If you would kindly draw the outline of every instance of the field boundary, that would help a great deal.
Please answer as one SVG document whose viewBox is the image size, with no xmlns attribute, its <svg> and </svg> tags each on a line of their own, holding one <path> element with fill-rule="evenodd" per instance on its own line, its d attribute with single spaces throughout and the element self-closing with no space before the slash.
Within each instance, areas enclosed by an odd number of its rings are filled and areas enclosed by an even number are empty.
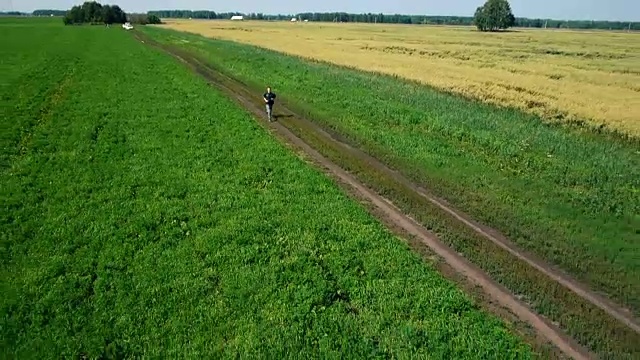
<svg viewBox="0 0 640 360">
<path fill-rule="evenodd" d="M 486 273 L 439 240 L 437 236 L 400 210 L 393 202 L 370 189 L 345 170 L 331 161 L 295 134 L 285 125 L 278 121 L 272 124 L 271 128 L 285 142 L 301 150 L 317 164 L 327 171 L 342 184 L 347 186 L 360 198 L 378 210 L 378 216 L 383 215 L 383 222 L 396 228 L 400 228 L 407 234 L 414 236 L 444 260 L 453 268 L 467 279 L 483 289 L 484 293 L 528 323 L 541 335 L 547 339 L 568 356 L 578 359 L 587 359 L 596 357 L 569 337 L 557 326 L 535 312 L 526 304 L 518 299 L 507 289 L 490 278 Z M 207 64 L 204 64 L 190 54 L 163 45 L 136 31 L 133 35 L 140 41 L 168 53 L 204 78 L 215 87 L 229 95 L 258 118 L 264 118 L 262 106 L 257 106 L 256 96 L 237 81 L 221 73 Z M 340 142 L 321 129 L 316 127 L 320 136 L 329 136 L 344 148 L 353 151 L 358 150 L 345 143 Z M 297 120 L 307 120 L 282 106 L 289 114 L 284 117 L 295 116 Z M 228 87 L 228 83 L 235 85 Z"/>
<path fill-rule="evenodd" d="M 526 88 L 524 93 L 514 88 L 504 89 L 512 85 L 511 75 L 524 73 L 514 68 L 499 75 L 510 79 L 491 82 L 491 86 L 499 87 L 511 94 L 501 98 L 500 94 L 487 90 L 465 91 L 466 86 L 456 83 L 456 86 L 445 86 L 438 82 L 429 82 L 425 78 L 417 79 L 409 76 L 410 71 L 406 69 L 398 72 L 377 64 L 370 68 L 366 66 L 356 66 L 341 62 L 334 57 L 318 57 L 305 53 L 293 51 L 289 48 L 280 46 L 265 46 L 242 37 L 223 35 L 228 32 L 230 34 L 239 29 L 235 27 L 215 27 L 210 30 L 189 26 L 189 22 L 198 20 L 170 19 L 169 23 L 152 26 L 157 28 L 187 33 L 230 43 L 234 42 L 287 56 L 348 69 L 356 69 L 360 72 L 386 76 L 392 78 L 399 78 L 406 82 L 430 88 L 438 92 L 446 93 L 486 105 L 519 111 L 533 117 L 547 125 L 598 136 L 603 136 L 632 144 L 638 144 L 640 140 L 640 133 L 622 124 L 627 121 L 610 121 L 606 114 L 582 113 L 577 109 L 584 109 L 586 105 L 576 103 L 572 105 L 558 103 L 558 93 L 571 93 L 560 89 L 548 92 L 541 90 L 546 88 L 543 84 L 536 87 Z M 372 42 L 366 37 L 361 38 L 351 34 L 344 39 L 359 40 L 353 45 L 363 49 L 369 49 L 393 47 L 387 40 L 376 40 L 377 46 L 368 47 Z M 410 59 L 421 52 L 429 53 L 429 48 L 424 48 L 423 44 L 412 38 L 412 42 L 399 47 L 414 51 L 405 59 Z M 474 80 L 470 85 L 473 89 L 487 87 L 486 83 Z M 421 25 L 426 27 L 454 29 L 457 26 Z M 341 39 L 344 34 L 337 33 L 327 37 L 327 39 Z M 540 96 L 531 98 L 525 95 L 530 93 L 542 92 Z M 530 58 L 536 58 L 538 49 L 531 49 Z M 557 29 L 537 29 L 543 31 L 564 32 Z M 305 31 L 296 34 L 302 38 L 308 37 Z M 566 32 L 578 34 L 589 30 L 567 31 Z M 385 27 L 397 26 L 407 26 L 400 24 L 384 24 Z M 602 34 L 615 34 L 615 31 L 601 31 Z M 571 74 L 564 74 L 563 79 L 573 78 Z M 472 38 L 467 40 L 474 44 L 479 39 Z M 549 70 L 545 80 L 554 75 Z M 247 31 L 256 31 L 256 27 L 250 26 Z M 337 45 L 336 50 L 349 51 Z M 517 33 L 521 31 L 516 29 L 506 33 Z M 279 26 L 271 31 L 283 31 Z M 503 68 L 491 65 L 494 70 Z M 419 61 L 411 66 L 421 66 Z M 481 71 L 485 67 L 479 67 L 474 70 Z M 583 57 L 575 55 L 579 60 Z M 526 101 L 520 98 L 526 96 Z M 629 123 L 634 123 L 632 118 Z"/>
</svg>

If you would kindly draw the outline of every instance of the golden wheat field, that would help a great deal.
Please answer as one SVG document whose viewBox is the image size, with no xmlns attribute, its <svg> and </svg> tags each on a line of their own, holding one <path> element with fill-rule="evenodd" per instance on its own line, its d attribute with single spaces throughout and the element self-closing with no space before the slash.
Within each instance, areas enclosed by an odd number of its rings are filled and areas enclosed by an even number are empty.
<svg viewBox="0 0 640 360">
<path fill-rule="evenodd" d="M 540 115 L 547 119 L 583 120 L 595 125 L 605 124 L 609 127 L 634 136 L 640 136 L 640 33 L 516 29 L 512 32 L 498 33 L 481 33 L 470 27 L 452 27 L 361 24 L 265 22 L 259 21 L 236 22 L 223 20 L 166 20 L 166 27 L 212 37 L 252 44 L 291 54 L 371 71 L 381 72 L 419 81 L 438 88 L 459 93 L 491 103 L 515 106 Z"/>
</svg>

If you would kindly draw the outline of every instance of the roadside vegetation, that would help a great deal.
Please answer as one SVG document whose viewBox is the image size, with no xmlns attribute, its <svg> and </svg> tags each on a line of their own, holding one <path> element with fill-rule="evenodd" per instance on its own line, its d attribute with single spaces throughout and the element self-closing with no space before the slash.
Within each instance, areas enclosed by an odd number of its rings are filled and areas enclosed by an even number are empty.
<svg viewBox="0 0 640 360">
<path fill-rule="evenodd" d="M 165 54 L 149 49 L 118 28 L 46 26 L 43 20 L 0 21 L 0 69 L 5 76 L 0 89 L 3 110 L 0 173 L 0 348 L 2 358 L 92 358 L 240 356 L 255 358 L 343 357 L 358 358 L 427 356 L 435 358 L 530 358 L 535 355 L 502 322 L 480 310 L 470 299 L 345 195 L 329 179 L 281 146 L 249 115 Z"/>
</svg>

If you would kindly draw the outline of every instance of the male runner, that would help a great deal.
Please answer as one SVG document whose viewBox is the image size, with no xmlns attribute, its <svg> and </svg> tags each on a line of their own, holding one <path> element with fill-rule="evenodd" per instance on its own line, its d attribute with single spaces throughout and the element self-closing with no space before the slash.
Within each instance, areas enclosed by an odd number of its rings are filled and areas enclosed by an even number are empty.
<svg viewBox="0 0 640 360">
<path fill-rule="evenodd" d="M 276 95 L 277 94 L 273 93 L 270 87 L 267 87 L 267 91 L 263 96 L 265 102 L 267 114 L 270 123 L 272 120 L 272 111 Z"/>
</svg>

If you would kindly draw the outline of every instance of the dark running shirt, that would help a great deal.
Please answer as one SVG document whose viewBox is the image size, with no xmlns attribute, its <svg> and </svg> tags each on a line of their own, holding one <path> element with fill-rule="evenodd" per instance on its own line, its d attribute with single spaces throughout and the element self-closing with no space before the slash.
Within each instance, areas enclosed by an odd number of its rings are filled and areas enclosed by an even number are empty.
<svg viewBox="0 0 640 360">
<path fill-rule="evenodd" d="M 272 92 L 270 93 L 266 93 L 262 96 L 266 99 L 267 99 L 267 104 L 269 105 L 273 105 L 274 103 L 275 97 L 276 99 L 276 94 Z"/>
</svg>

